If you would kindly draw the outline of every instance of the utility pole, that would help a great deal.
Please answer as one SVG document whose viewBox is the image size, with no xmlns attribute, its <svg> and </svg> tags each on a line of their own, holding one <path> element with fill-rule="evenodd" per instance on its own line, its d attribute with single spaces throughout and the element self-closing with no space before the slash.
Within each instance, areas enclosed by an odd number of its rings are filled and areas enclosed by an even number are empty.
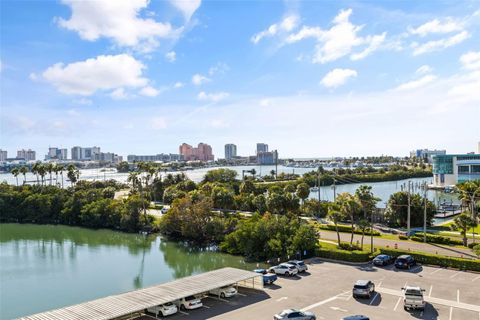
<svg viewBox="0 0 480 320">
<path fill-rule="evenodd" d="M 333 178 L 333 185 L 334 197 L 334 201 L 336 201 L 336 180 L 337 179 Z"/>
<path fill-rule="evenodd" d="M 426 237 L 426 232 L 427 208 L 427 186 L 425 181 L 423 186 L 424 188 L 424 218 L 423 225 L 424 239 L 424 243 L 426 243 L 427 242 Z"/>
<path fill-rule="evenodd" d="M 409 239 L 410 235 L 410 224 L 411 206 L 411 194 L 410 196 L 411 189 L 411 184 L 409 180 L 408 183 L 408 199 L 407 216 L 407 236 Z"/>
</svg>

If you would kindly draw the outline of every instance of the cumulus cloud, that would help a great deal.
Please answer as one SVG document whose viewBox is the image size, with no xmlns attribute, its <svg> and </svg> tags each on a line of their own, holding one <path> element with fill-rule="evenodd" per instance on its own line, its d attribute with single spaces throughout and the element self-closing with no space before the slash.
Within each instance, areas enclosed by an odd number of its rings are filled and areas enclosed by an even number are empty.
<svg viewBox="0 0 480 320">
<path fill-rule="evenodd" d="M 416 89 L 424 86 L 432 82 L 437 79 L 437 77 L 433 75 L 426 75 L 422 77 L 421 78 L 404 83 L 398 86 L 395 90 L 400 91 Z"/>
<path fill-rule="evenodd" d="M 255 44 L 259 43 L 263 39 L 267 37 L 272 37 L 280 33 L 290 32 L 297 27 L 298 23 L 298 16 L 294 15 L 289 15 L 279 22 L 271 25 L 266 29 L 262 31 L 257 33 L 251 37 L 251 41 Z"/>
<path fill-rule="evenodd" d="M 147 85 L 148 80 L 141 75 L 145 67 L 142 63 L 131 56 L 126 54 L 118 55 L 103 55 L 83 61 L 76 62 L 68 64 L 58 63 L 45 70 L 42 74 L 43 79 L 44 79 L 56 87 L 58 91 L 67 94 L 75 94 L 87 96 L 92 94 L 99 90 L 108 90 L 117 89 L 125 87 L 142 87 Z"/>
<path fill-rule="evenodd" d="M 139 93 L 142 95 L 149 97 L 155 97 L 159 95 L 160 93 L 160 91 L 159 90 L 154 88 L 150 86 L 145 86 L 147 87 L 142 88 Z"/>
<path fill-rule="evenodd" d="M 435 51 L 439 51 L 458 44 L 469 38 L 470 34 L 466 31 L 461 32 L 449 37 L 436 40 L 429 41 L 422 44 L 416 42 L 412 43 L 412 48 L 414 49 L 413 54 L 415 56 Z"/>
<path fill-rule="evenodd" d="M 201 0 L 170 0 L 170 3 L 175 7 L 182 12 L 186 21 L 189 21 L 194 13 L 199 8 L 201 4 Z"/>
<path fill-rule="evenodd" d="M 203 91 L 197 95 L 198 100 L 203 101 L 218 102 L 228 97 L 230 95 L 226 92 L 208 93 L 207 93 Z"/>
<path fill-rule="evenodd" d="M 184 85 L 185 84 L 181 82 L 177 82 L 172 86 L 177 89 L 178 88 L 182 88 Z"/>
<path fill-rule="evenodd" d="M 208 78 L 207 77 L 200 74 L 194 74 L 192 77 L 192 83 L 197 86 L 199 86 L 207 82 L 209 82 L 212 80 Z"/>
<path fill-rule="evenodd" d="M 428 65 L 423 65 L 417 69 L 415 73 L 421 75 L 431 73 L 433 70 L 433 68 Z"/>
<path fill-rule="evenodd" d="M 57 21 L 60 26 L 66 29 L 77 32 L 82 39 L 90 41 L 95 41 L 101 37 L 110 38 L 116 45 L 124 47 L 131 47 L 141 51 L 149 52 L 158 46 L 160 38 L 177 38 L 180 34 L 183 28 L 173 29 L 170 23 L 159 22 L 149 18 L 144 18 L 140 16 L 141 11 L 145 9 L 149 4 L 149 0 L 118 0 L 114 1 L 104 0 L 86 1 L 66 0 L 61 1 L 71 8 L 71 15 L 69 19 L 57 18 Z M 187 1 L 177 1 L 185 4 Z"/>
<path fill-rule="evenodd" d="M 447 18 L 443 21 L 436 19 L 432 20 L 425 23 L 421 25 L 416 28 L 409 27 L 408 29 L 409 33 L 423 37 L 433 33 L 439 33 L 441 34 L 454 32 L 463 30 L 464 26 L 462 22 L 454 20 L 451 18 Z"/>
<path fill-rule="evenodd" d="M 165 59 L 166 57 L 167 61 L 171 62 L 175 62 L 176 60 L 176 53 L 175 51 L 171 51 L 165 54 Z"/>
<path fill-rule="evenodd" d="M 125 88 L 118 88 L 114 90 L 110 93 L 110 95 L 111 97 L 116 100 L 123 100 L 128 98 L 128 96 L 124 89 Z"/>
<path fill-rule="evenodd" d="M 352 13 L 352 9 L 346 10 L 341 10 L 337 16 L 332 20 L 333 26 L 329 29 L 323 29 L 319 27 L 314 27 L 304 26 L 296 33 L 289 35 L 286 39 L 286 43 L 294 43 L 309 38 L 313 38 L 317 40 L 312 61 L 314 63 L 325 63 L 333 61 L 345 56 L 350 55 L 351 60 L 361 60 L 380 48 L 384 42 L 386 37 L 386 32 L 378 35 L 368 35 L 364 37 L 357 35 L 362 30 L 363 26 L 355 25 L 350 22 L 350 17 Z M 364 49 L 357 53 L 352 53 L 353 49 L 357 47 L 363 47 Z"/>
<path fill-rule="evenodd" d="M 464 68 L 473 70 L 476 69 L 480 69 L 480 51 L 474 52 L 475 51 L 471 51 L 469 52 L 464 54 L 460 57 L 460 61 L 462 64 Z"/>
<path fill-rule="evenodd" d="M 328 88 L 335 88 L 345 84 L 348 80 L 349 78 L 356 77 L 358 73 L 354 70 L 350 69 L 342 69 L 336 68 L 325 75 L 323 79 L 321 80 L 320 84 Z"/>
</svg>

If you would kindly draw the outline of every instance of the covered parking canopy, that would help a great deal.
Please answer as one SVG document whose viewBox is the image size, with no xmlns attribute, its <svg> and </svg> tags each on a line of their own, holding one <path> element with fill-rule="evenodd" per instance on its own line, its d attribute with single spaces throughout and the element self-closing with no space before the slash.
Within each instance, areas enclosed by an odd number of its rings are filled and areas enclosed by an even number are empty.
<svg viewBox="0 0 480 320">
<path fill-rule="evenodd" d="M 228 267 L 176 280 L 171 282 L 107 297 L 79 304 L 20 318 L 24 320 L 102 320 L 113 319 L 134 313 L 143 311 L 145 309 L 170 302 L 192 295 L 197 295 L 221 287 L 231 285 L 235 285 L 257 289 L 263 289 L 262 275 L 254 272 Z M 92 291 L 96 288 L 92 287 Z"/>
</svg>

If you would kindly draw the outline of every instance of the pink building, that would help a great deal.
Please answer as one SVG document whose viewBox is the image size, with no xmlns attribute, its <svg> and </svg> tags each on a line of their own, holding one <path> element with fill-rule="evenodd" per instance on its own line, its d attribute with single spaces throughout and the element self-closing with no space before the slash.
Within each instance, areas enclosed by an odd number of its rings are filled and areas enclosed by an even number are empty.
<svg viewBox="0 0 480 320">
<path fill-rule="evenodd" d="M 184 143 L 179 147 L 179 153 L 184 157 L 182 158 L 186 161 L 196 160 L 205 161 L 212 161 L 214 160 L 214 156 L 212 153 L 212 148 L 210 145 L 203 143 L 199 143 L 197 148 L 195 148 L 188 144 Z"/>
</svg>

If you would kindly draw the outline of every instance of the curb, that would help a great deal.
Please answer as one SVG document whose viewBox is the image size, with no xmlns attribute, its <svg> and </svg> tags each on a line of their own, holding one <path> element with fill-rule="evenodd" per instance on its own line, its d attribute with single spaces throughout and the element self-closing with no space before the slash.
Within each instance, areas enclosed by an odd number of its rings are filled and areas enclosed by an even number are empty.
<svg viewBox="0 0 480 320">
<path fill-rule="evenodd" d="M 308 263 L 314 263 L 316 259 L 317 260 L 329 262 L 342 264 L 354 266 L 358 266 L 370 264 L 370 262 L 369 261 L 363 262 L 351 262 L 342 260 L 328 259 L 330 258 L 314 257 L 316 258 L 311 258 Z"/>
</svg>

